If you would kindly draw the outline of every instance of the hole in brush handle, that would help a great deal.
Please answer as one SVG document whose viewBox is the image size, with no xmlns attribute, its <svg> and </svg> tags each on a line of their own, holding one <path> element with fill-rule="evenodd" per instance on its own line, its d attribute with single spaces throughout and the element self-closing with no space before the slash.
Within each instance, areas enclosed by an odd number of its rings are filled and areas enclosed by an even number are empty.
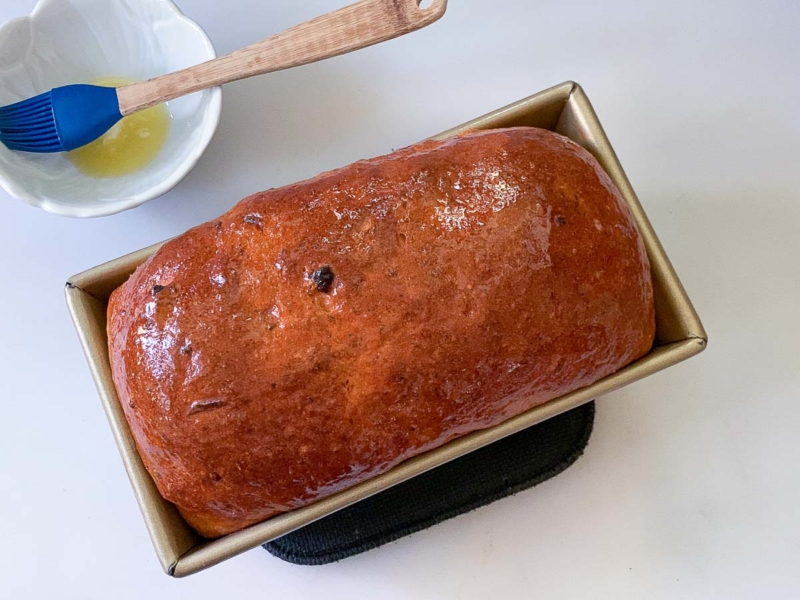
<svg viewBox="0 0 800 600">
<path fill-rule="evenodd" d="M 413 0 L 416 5 L 418 9 L 424 12 L 433 12 L 443 14 L 446 8 L 447 0 Z"/>
<path fill-rule="evenodd" d="M 431 23 L 441 18 L 445 14 L 447 6 L 447 0 L 413 0 L 417 5 L 418 10 L 430 20 Z"/>
<path fill-rule="evenodd" d="M 408 8 L 406 10 L 417 13 L 416 17 L 424 20 L 428 25 L 442 17 L 446 10 L 447 4 L 447 0 L 406 0 Z"/>
</svg>

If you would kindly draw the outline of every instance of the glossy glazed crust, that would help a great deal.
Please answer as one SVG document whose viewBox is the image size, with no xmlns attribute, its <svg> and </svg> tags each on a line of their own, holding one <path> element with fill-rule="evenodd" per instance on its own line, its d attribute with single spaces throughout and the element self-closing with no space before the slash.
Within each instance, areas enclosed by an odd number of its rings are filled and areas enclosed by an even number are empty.
<svg viewBox="0 0 800 600">
<path fill-rule="evenodd" d="M 111 296 L 108 312 L 109 345 L 114 381 L 142 457 L 163 496 L 177 505 L 188 522 L 205 536 L 218 536 L 303 505 L 385 471 L 404 460 L 471 431 L 491 426 L 538 404 L 598 380 L 649 351 L 655 328 L 650 266 L 632 218 L 618 191 L 591 155 L 562 136 L 532 127 L 471 133 L 442 142 L 430 141 L 378 158 L 360 162 L 301 183 L 250 196 L 218 220 L 200 226 L 166 244 Z"/>
</svg>

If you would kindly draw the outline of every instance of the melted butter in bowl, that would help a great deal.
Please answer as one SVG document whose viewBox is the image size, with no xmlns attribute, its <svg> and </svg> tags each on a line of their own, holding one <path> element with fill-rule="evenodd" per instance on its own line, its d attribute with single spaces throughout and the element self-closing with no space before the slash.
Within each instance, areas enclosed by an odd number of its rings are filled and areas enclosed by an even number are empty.
<svg viewBox="0 0 800 600">
<path fill-rule="evenodd" d="M 125 117 L 121 120 L 100 138 L 89 144 L 68 153 L 70 159 L 81 172 L 87 175 L 100 178 L 109 178 L 120 177 L 137 172 L 149 165 L 158 157 L 167 141 L 170 127 L 171 116 L 166 105 L 162 104 Z M 120 78 L 104 78 L 91 82 L 95 85 L 118 87 L 132 83 L 131 80 Z"/>
<path fill-rule="evenodd" d="M 40 0 L 32 14 L 0 29 L 0 105 L 8 104 L 61 85 L 91 82 L 92 78 L 114 76 L 99 83 L 118 85 L 120 76 L 141 81 L 208 61 L 216 56 L 212 43 L 200 27 L 180 12 L 172 0 Z M 19 199 L 55 214 L 82 218 L 106 216 L 130 209 L 170 191 L 192 170 L 205 151 L 217 127 L 221 111 L 221 91 L 219 87 L 177 98 L 164 107 L 144 115 L 149 125 L 144 129 L 134 126 L 142 116 L 126 121 L 100 143 L 75 153 L 31 154 L 14 152 L 0 146 L 0 186 Z"/>
</svg>

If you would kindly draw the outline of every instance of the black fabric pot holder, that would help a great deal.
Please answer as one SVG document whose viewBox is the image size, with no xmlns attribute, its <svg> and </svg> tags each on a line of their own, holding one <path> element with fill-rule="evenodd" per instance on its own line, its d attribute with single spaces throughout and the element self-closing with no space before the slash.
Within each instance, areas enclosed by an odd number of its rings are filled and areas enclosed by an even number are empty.
<svg viewBox="0 0 800 600">
<path fill-rule="evenodd" d="M 539 484 L 557 475 L 573 464 L 582 454 L 588 442 L 594 422 L 595 404 L 590 402 L 443 465 L 275 540 L 262 545 L 270 553 L 288 562 L 303 565 L 321 565 L 337 561 L 369 550 Z"/>
</svg>

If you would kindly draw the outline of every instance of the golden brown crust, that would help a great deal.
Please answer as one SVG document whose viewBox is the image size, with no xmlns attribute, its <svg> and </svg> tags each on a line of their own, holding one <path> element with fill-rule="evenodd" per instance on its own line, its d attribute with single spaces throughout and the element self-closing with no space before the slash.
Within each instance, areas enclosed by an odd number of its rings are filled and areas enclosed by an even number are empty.
<svg viewBox="0 0 800 600">
<path fill-rule="evenodd" d="M 431 141 L 322 175 L 308 181 L 250 196 L 220 218 L 167 243 L 112 295 L 109 306 L 109 346 L 115 384 L 142 457 L 163 496 L 177 505 L 189 523 L 205 536 L 217 536 L 301 506 L 386 470 L 402 461 L 470 431 L 491 426 L 529 408 L 600 379 L 649 351 L 654 335 L 654 313 L 649 264 L 632 217 L 612 182 L 587 152 L 557 134 L 531 127 L 468 134 L 442 142 Z"/>
</svg>

